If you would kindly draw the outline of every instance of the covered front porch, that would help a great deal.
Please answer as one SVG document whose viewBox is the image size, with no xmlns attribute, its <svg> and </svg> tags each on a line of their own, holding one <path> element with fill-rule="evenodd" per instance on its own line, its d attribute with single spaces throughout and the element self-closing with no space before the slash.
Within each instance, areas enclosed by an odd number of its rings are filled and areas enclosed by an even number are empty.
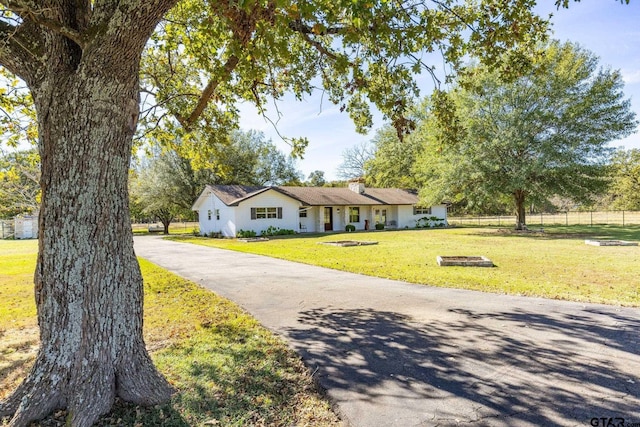
<svg viewBox="0 0 640 427">
<path fill-rule="evenodd" d="M 354 226 L 356 230 L 372 230 L 376 229 L 376 224 L 382 224 L 386 228 L 396 228 L 398 223 L 398 210 L 397 206 L 380 205 L 370 206 L 361 206 L 336 205 L 332 206 L 304 206 L 300 208 L 300 232 L 318 232 L 345 231 L 346 226 L 350 224 Z"/>
</svg>

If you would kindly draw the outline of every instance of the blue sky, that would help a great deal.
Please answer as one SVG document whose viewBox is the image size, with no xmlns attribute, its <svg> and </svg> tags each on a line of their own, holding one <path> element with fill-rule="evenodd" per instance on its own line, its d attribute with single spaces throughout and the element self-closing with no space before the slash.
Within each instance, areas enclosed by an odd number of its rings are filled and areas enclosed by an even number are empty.
<svg viewBox="0 0 640 427">
<path fill-rule="evenodd" d="M 553 0 L 543 0 L 537 7 L 538 13 L 544 16 L 552 13 L 554 39 L 574 41 L 599 56 L 601 66 L 621 70 L 625 82 L 624 93 L 627 98 L 631 98 L 632 108 L 640 119 L 640 2 L 632 0 L 628 6 L 616 0 L 584 0 L 570 5 L 569 9 L 556 10 Z M 323 102 L 318 94 L 299 103 L 290 97 L 278 105 L 282 117 L 278 123 L 280 133 L 288 137 L 307 137 L 310 142 L 304 160 L 298 162 L 299 169 L 307 176 L 314 170 L 324 170 L 326 179 L 337 179 L 336 168 L 342 161 L 343 150 L 361 142 L 371 140 L 376 130 L 384 125 L 380 114 L 375 116 L 373 130 L 367 135 L 358 135 L 347 114 L 340 113 L 337 107 L 326 101 Z M 284 151 L 289 153 L 290 147 L 283 143 L 271 124 L 267 122 L 248 106 L 242 106 L 241 128 L 260 130 Z M 640 148 L 640 132 L 624 139 L 611 144 L 627 148 Z M 422 90 L 424 96 L 431 90 L 426 80 Z"/>
</svg>

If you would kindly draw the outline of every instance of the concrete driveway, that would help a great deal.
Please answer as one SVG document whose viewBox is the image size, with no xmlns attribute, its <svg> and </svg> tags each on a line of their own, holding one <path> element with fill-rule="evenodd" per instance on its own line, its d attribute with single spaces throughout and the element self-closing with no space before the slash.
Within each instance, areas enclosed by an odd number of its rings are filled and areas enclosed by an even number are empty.
<svg viewBox="0 0 640 427">
<path fill-rule="evenodd" d="M 303 358 L 327 392 L 341 418 L 350 426 L 567 426 L 640 425 L 640 314 L 638 309 L 491 294 L 460 290 L 437 288 L 369 277 L 264 257 L 162 240 L 156 237 L 136 237 L 135 248 L 138 255 L 234 301 L 254 316 L 266 327 L 281 335 Z"/>
</svg>

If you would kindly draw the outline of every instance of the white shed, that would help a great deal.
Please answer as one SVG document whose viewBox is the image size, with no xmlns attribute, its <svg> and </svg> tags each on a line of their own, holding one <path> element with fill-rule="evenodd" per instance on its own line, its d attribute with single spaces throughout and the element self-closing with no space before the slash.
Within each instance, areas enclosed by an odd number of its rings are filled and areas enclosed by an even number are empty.
<svg viewBox="0 0 640 427">
<path fill-rule="evenodd" d="M 19 216 L 14 218 L 14 234 L 16 239 L 33 239 L 38 237 L 38 216 Z"/>
</svg>

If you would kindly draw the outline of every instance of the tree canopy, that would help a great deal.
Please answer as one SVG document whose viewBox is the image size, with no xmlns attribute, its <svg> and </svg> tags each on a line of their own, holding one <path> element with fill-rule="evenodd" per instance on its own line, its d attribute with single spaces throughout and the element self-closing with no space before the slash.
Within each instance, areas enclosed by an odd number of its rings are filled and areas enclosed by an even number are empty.
<svg viewBox="0 0 640 427">
<path fill-rule="evenodd" d="M 304 183 L 308 186 L 315 187 L 321 187 L 325 185 L 326 181 L 324 171 L 319 170 L 315 170 L 310 173 L 306 182 Z"/>
<path fill-rule="evenodd" d="M 234 131 L 230 136 L 230 141 L 217 149 L 217 157 L 204 161 L 210 167 L 194 168 L 192 159 L 183 157 L 174 151 L 163 151 L 156 149 L 159 153 L 142 159 L 134 169 L 130 188 L 132 204 L 139 208 L 141 213 L 152 217 L 163 223 L 165 235 L 169 230 L 170 223 L 178 216 L 185 218 L 193 216 L 191 207 L 206 185 L 222 184 L 253 185 L 295 185 L 300 183 L 301 175 L 296 169 L 292 158 L 280 152 L 274 144 L 266 140 L 262 133 L 251 131 L 246 132 Z"/>
<path fill-rule="evenodd" d="M 456 106 L 456 126 L 433 119 L 426 121 L 422 129 L 414 136 L 424 138 L 426 145 L 415 167 L 423 186 L 422 196 L 429 202 L 462 198 L 478 202 L 507 195 L 513 200 L 519 226 L 525 224 L 525 202 L 541 202 L 554 195 L 563 196 L 576 201 L 588 201 L 607 190 L 607 166 L 612 150 L 607 143 L 628 135 L 635 130 L 637 123 L 629 101 L 624 99 L 622 78 L 619 71 L 598 68 L 598 59 L 590 52 L 574 44 L 553 42 L 529 74 L 507 83 L 502 82 L 494 72 L 481 65 L 473 68 L 461 78 L 457 87 L 450 95 Z"/>
<path fill-rule="evenodd" d="M 610 193 L 613 200 L 613 207 L 618 209 L 627 210 L 640 210 L 640 149 L 632 149 L 628 150 L 617 150 L 612 159 L 612 183 Z"/>
<path fill-rule="evenodd" d="M 303 177 L 301 172 L 297 170 L 295 161 L 292 157 L 281 152 L 271 140 L 266 140 L 263 133 L 254 131 L 233 131 L 230 136 L 230 142 L 218 150 L 218 157 L 208 162 L 214 166 L 216 176 L 211 178 L 208 182 L 201 184 L 230 184 L 253 185 L 296 185 L 300 183 Z"/>
<path fill-rule="evenodd" d="M 379 187 L 414 188 L 418 187 L 413 171 L 417 156 L 423 148 L 423 141 L 419 138 L 410 136 L 401 141 L 392 127 L 386 127 L 379 130 L 372 141 L 374 152 L 372 158 L 367 161 L 364 166 L 366 181 L 368 185 Z M 416 121 L 417 116 L 413 115 Z"/>
<path fill-rule="evenodd" d="M 413 77 L 429 72 L 437 82 L 452 74 L 469 52 L 480 54 L 492 67 L 508 74 L 527 66 L 538 41 L 546 38 L 547 22 L 530 13 L 535 1 L 521 0 L 506 3 L 488 0 L 478 2 L 440 1 L 382 1 L 320 0 L 300 2 L 287 0 L 273 1 L 262 0 L 244 3 L 188 0 L 179 2 L 155 33 L 143 58 L 142 76 L 143 90 L 158 107 L 150 109 L 143 117 L 143 123 L 162 124 L 155 130 L 171 137 L 177 133 L 194 132 L 206 128 L 220 135 L 236 126 L 238 115 L 237 102 L 252 101 L 272 122 L 280 119 L 276 101 L 289 91 L 301 98 L 315 90 L 323 91 L 324 97 L 348 113 L 359 131 L 364 132 L 373 125 L 369 107 L 374 104 L 402 137 L 415 126 L 406 113 L 419 89 Z M 188 138 L 181 138 L 181 149 L 197 157 L 203 148 Z M 440 51 L 451 68 L 444 69 L 429 65 L 434 51 Z M 301 155 L 307 143 L 306 138 L 290 138 L 294 155 Z"/>
</svg>

